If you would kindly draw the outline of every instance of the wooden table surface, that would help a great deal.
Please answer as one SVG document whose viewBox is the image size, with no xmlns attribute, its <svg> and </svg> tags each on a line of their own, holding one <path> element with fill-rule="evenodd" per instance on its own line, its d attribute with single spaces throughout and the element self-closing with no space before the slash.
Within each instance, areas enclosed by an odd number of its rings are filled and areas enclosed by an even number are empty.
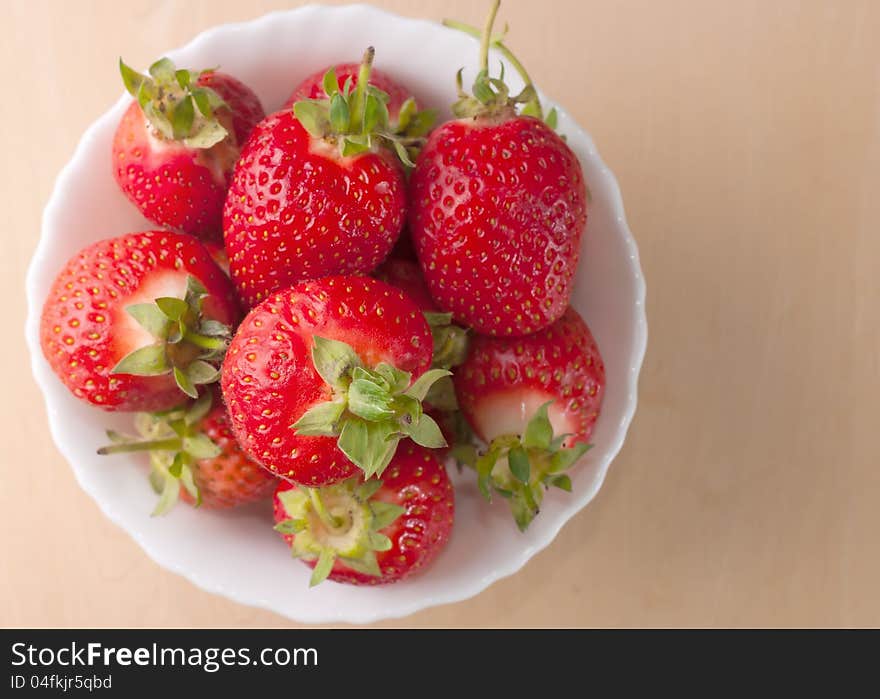
<svg viewBox="0 0 880 699">
<path fill-rule="evenodd" d="M 647 279 L 650 338 L 640 386 L 640 405 L 629 437 L 596 501 L 568 523 L 554 543 L 519 572 L 468 601 L 417 613 L 390 626 L 880 626 L 880 163 L 880 3 L 873 0 L 618 0 L 539 3 L 505 0 L 501 16 L 511 24 L 510 41 L 539 84 L 588 130 L 619 180 Z M 25 270 L 38 239 L 42 207 L 84 129 L 119 96 L 118 55 L 139 66 L 209 27 L 297 4 L 282 0 L 209 0 L 142 3 L 3 0 L 6 35 L 0 49 L 6 84 L 0 104 L 0 177 L 5 227 L 0 258 L 0 298 L 6 299 L 7 340 L 0 345 L 0 442 L 2 534 L 0 625 L 10 626 L 293 626 L 280 616 L 231 603 L 159 568 L 83 494 L 49 437 L 43 401 L 30 373 L 23 337 Z M 480 21 L 487 4 L 468 0 L 389 0 L 376 3 L 405 15 Z"/>
</svg>

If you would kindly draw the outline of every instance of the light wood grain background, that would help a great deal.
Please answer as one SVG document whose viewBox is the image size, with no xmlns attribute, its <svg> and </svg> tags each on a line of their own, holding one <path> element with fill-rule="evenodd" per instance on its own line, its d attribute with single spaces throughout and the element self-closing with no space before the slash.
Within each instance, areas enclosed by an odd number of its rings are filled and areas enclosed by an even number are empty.
<svg viewBox="0 0 880 699">
<path fill-rule="evenodd" d="M 541 3 L 505 0 L 501 13 L 511 25 L 510 41 L 547 93 L 559 100 L 592 135 L 620 182 L 647 278 L 651 337 L 641 383 L 640 405 L 630 436 L 597 499 L 565 527 L 554 543 L 518 573 L 466 602 L 429 610 L 389 624 L 395 626 L 555 626 L 880 625 L 880 264 L 880 3 L 873 0 L 600 0 Z M 282 617 L 227 602 L 159 568 L 83 494 L 48 436 L 44 405 L 31 376 L 23 338 L 25 270 L 38 238 L 41 213 L 59 169 L 69 159 L 82 131 L 120 95 L 116 56 L 140 66 L 212 25 L 249 19 L 296 2 L 249 0 L 51 2 L 2 0 L 4 85 L 0 99 L 0 195 L 2 199 L 0 294 L 5 309 L 0 354 L 0 513 L 0 624 L 7 626 L 293 626 Z M 470 0 L 387 0 L 376 3 L 401 14 L 439 19 L 447 15 L 478 23 L 486 8 Z"/>
</svg>

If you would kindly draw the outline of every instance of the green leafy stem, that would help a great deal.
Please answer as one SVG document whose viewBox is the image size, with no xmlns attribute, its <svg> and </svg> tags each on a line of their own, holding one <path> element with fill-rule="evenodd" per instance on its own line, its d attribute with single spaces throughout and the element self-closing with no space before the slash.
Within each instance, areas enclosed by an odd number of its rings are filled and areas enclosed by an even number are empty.
<svg viewBox="0 0 880 699">
<path fill-rule="evenodd" d="M 317 138 L 338 140 L 341 155 L 347 157 L 371 151 L 376 143 L 392 148 L 405 167 L 413 168 L 413 161 L 437 117 L 436 110 L 419 110 L 413 97 L 408 98 L 402 106 L 396 123 L 392 125 L 387 106 L 390 96 L 368 82 L 375 50 L 371 47 L 366 50 L 360 69 L 356 87 L 349 76 L 340 90 L 338 79 L 334 68 L 330 68 L 323 77 L 323 88 L 327 98 L 300 100 L 293 105 L 294 115 L 311 135 Z"/>
<path fill-rule="evenodd" d="M 444 26 L 461 31 L 481 41 L 480 70 L 472 88 L 473 96 L 466 95 L 462 88 L 462 70 L 457 75 L 459 99 L 453 107 L 453 112 L 458 116 L 470 116 L 488 106 L 502 107 L 522 104 L 521 114 L 543 120 L 551 128 L 555 130 L 558 124 L 558 114 L 555 107 L 545 114 L 533 82 L 524 65 L 506 45 L 504 41 L 508 31 L 508 26 L 499 34 L 492 34 L 492 28 L 500 1 L 494 0 L 485 27 L 481 29 L 455 20 L 443 19 Z M 501 76 L 498 80 L 490 78 L 488 67 L 488 51 L 490 47 L 497 49 L 515 69 L 523 81 L 525 86 L 520 95 L 510 98 L 508 89 L 504 83 L 504 65 L 501 66 Z"/>
<path fill-rule="evenodd" d="M 405 511 L 402 506 L 372 498 L 382 486 L 382 481 L 375 479 L 365 482 L 356 477 L 334 485 L 321 488 L 306 488 L 302 486 L 281 492 L 278 496 L 288 517 L 275 525 L 276 531 L 293 536 L 292 556 L 316 563 L 310 581 L 310 586 L 315 586 L 326 579 L 338 560 L 353 570 L 375 577 L 382 575 L 376 553 L 391 550 L 392 542 L 381 530 L 389 526 Z"/>
<path fill-rule="evenodd" d="M 201 75 L 212 71 L 194 72 L 177 68 L 169 58 L 162 58 L 151 65 L 146 75 L 137 72 L 123 62 L 120 57 L 119 67 L 126 90 L 136 99 L 148 121 L 167 139 L 179 141 L 190 147 L 202 149 L 210 148 L 227 137 L 228 131 L 217 118 L 217 111 L 229 106 L 215 90 L 197 84 Z"/>
<path fill-rule="evenodd" d="M 447 369 L 430 369 L 412 382 L 412 375 L 383 361 L 373 368 L 365 367 L 353 349 L 346 343 L 314 335 L 312 358 L 317 373 L 333 390 L 333 399 L 309 408 L 292 427 L 298 435 L 337 437 L 340 450 L 363 471 L 366 478 L 380 475 L 391 460 L 401 439 L 408 437 L 426 448 L 440 448 L 447 445 L 438 424 L 423 411 L 422 402 L 430 389 L 439 379 L 451 375 Z"/>
<path fill-rule="evenodd" d="M 179 498 L 181 485 L 189 492 L 198 507 L 201 503 L 201 495 L 194 479 L 193 466 L 196 461 L 214 458 L 222 454 L 222 449 L 201 430 L 200 423 L 211 410 L 213 398 L 211 393 L 206 393 L 188 407 L 156 413 L 140 413 L 134 418 L 139 436 L 124 435 L 113 431 L 106 432 L 111 444 L 98 449 L 98 454 L 105 455 L 146 451 L 150 453 L 150 484 L 160 497 L 152 514 L 156 516 L 166 514 Z"/>
<path fill-rule="evenodd" d="M 458 463 L 476 470 L 479 490 L 486 500 L 491 502 L 494 493 L 508 500 L 511 511 L 519 529 L 524 532 L 539 513 L 545 490 L 552 486 L 571 493 L 571 478 L 564 472 L 577 462 L 592 445 L 579 443 L 567 448 L 562 446 L 570 435 L 566 434 L 555 436 L 548 415 L 549 401 L 541 406 L 527 424 L 523 435 L 506 435 L 495 438 L 481 454 L 472 443 L 463 442 L 453 447 L 452 453 Z"/>
<path fill-rule="evenodd" d="M 191 274 L 187 279 L 185 298 L 161 297 L 150 303 L 133 304 L 126 308 L 127 313 L 155 338 L 155 342 L 132 351 L 119 361 L 110 373 L 144 376 L 158 376 L 172 374 L 178 387 L 190 398 L 199 398 L 198 386 L 212 383 L 219 379 L 219 367 L 231 337 L 231 328 L 218 321 L 203 317 L 202 304 L 208 294 L 203 285 Z"/>
</svg>

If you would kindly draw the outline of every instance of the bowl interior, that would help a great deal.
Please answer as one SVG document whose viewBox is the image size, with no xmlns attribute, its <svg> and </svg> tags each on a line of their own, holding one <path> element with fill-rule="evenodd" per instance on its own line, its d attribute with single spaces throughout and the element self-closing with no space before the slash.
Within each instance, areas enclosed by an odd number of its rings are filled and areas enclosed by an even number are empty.
<svg viewBox="0 0 880 699">
<path fill-rule="evenodd" d="M 307 591 L 308 569 L 291 561 L 283 542 L 272 530 L 268 504 L 255 505 L 232 513 L 216 513 L 179 506 L 164 518 L 149 517 L 155 498 L 145 478 L 146 464 L 138 456 L 98 457 L 94 450 L 105 442 L 105 428 L 130 429 L 130 416 L 104 414 L 76 401 L 52 374 L 39 349 L 39 316 L 46 291 L 59 268 L 79 249 L 94 240 L 152 227 L 119 192 L 112 177 L 110 152 L 113 131 L 129 100 L 125 95 L 85 133 L 72 159 L 60 175 L 44 214 L 42 237 L 29 270 L 27 335 L 35 377 L 43 390 L 54 440 L 75 471 L 78 481 L 110 518 L 130 534 L 159 563 L 208 590 L 309 623 L 342 621 L 363 622 L 404 615 L 432 605 L 460 600 L 476 594 L 496 580 L 515 571 L 552 540 L 563 524 L 593 498 L 622 442 L 636 406 L 636 384 L 646 342 L 644 288 L 636 247 L 626 225 L 618 184 L 600 158 L 590 137 L 561 109 L 558 128 L 582 161 L 592 200 L 573 303 L 591 327 L 607 365 L 606 399 L 594 435 L 594 447 L 572 473 L 574 493 L 550 492 L 541 513 L 525 535 L 517 532 L 503 502 L 484 505 L 469 475 L 456 475 L 456 525 L 451 544 L 428 570 L 413 579 L 391 586 L 367 589 L 328 583 Z M 255 89 L 268 113 L 279 106 L 303 77 L 332 63 L 355 60 L 368 44 L 376 47 L 377 64 L 415 92 L 422 105 L 442 107 L 455 101 L 454 73 L 464 64 L 466 81 L 476 73 L 477 45 L 473 39 L 433 23 L 401 18 L 367 6 L 327 8 L 310 6 L 208 31 L 168 56 L 185 67 L 220 66 Z M 464 535 L 479 530 L 479 537 Z"/>
</svg>

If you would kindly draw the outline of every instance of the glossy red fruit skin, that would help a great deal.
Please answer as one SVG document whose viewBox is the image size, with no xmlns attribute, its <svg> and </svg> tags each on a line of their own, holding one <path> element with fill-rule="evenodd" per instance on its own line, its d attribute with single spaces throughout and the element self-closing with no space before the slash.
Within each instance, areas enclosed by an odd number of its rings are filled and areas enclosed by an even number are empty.
<svg viewBox="0 0 880 699">
<path fill-rule="evenodd" d="M 431 451 L 418 446 L 408 440 L 401 443 L 395 456 L 382 478 L 383 486 L 372 498 L 399 505 L 406 509 L 394 523 L 380 531 L 392 540 L 391 550 L 376 553 L 382 576 L 376 577 L 353 570 L 337 559 L 329 576 L 330 580 L 356 585 L 378 585 L 392 583 L 405 579 L 431 563 L 447 544 L 452 532 L 455 513 L 454 490 L 444 466 Z M 296 486 L 283 481 L 279 485 L 274 498 L 274 515 L 276 523 L 289 518 L 277 494 Z M 281 535 L 291 546 L 295 535 Z M 303 561 L 313 569 L 317 561 Z"/>
<path fill-rule="evenodd" d="M 389 95 L 389 101 L 387 105 L 389 116 L 392 122 L 396 121 L 401 107 L 411 94 L 400 85 L 388 74 L 374 67 L 370 71 L 370 84 Z M 323 78 L 330 66 L 314 73 L 303 80 L 281 108 L 285 110 L 292 108 L 295 102 L 304 99 L 326 99 L 326 94 L 323 87 Z M 360 63 L 346 63 L 335 66 L 335 70 L 339 89 L 343 90 L 346 80 L 350 77 L 352 81 L 352 89 L 357 86 Z"/>
<path fill-rule="evenodd" d="M 488 435 L 480 434 L 478 414 L 481 401 L 496 394 L 516 395 L 533 391 L 555 401 L 550 409 L 551 414 L 558 410 L 572 436 L 566 442 L 566 446 L 581 442 L 588 442 L 600 411 L 605 387 L 605 368 L 598 346 L 587 325 L 574 309 L 569 308 L 558 321 L 538 333 L 514 339 L 475 335 L 472 339 L 469 354 L 464 364 L 457 368 L 453 378 L 461 410 L 477 434 L 484 440 Z"/>
<path fill-rule="evenodd" d="M 201 75 L 198 84 L 212 88 L 226 101 L 231 109 L 219 111 L 220 119 L 231 133 L 225 140 L 209 149 L 194 149 L 180 143 L 157 139 L 137 102 L 133 102 L 123 116 L 114 136 L 112 151 L 114 177 L 123 192 L 149 221 L 171 229 L 205 238 L 220 238 L 222 234 L 222 210 L 233 168 L 241 148 L 253 128 L 265 115 L 256 94 L 235 78 L 224 73 L 215 72 Z"/>
<path fill-rule="evenodd" d="M 53 370 L 75 396 L 88 403 L 109 411 L 156 411 L 172 408 L 187 399 L 170 376 L 144 377 L 110 373 L 111 369 L 134 347 L 126 347 L 132 322 L 125 310 L 142 289 L 170 275 L 184 288 L 186 275 L 192 275 L 202 283 L 210 295 L 203 303 L 205 316 L 232 325 L 240 314 L 231 282 L 216 265 L 203 245 L 194 237 L 169 231 L 147 231 L 99 241 L 82 250 L 62 268 L 49 291 L 42 311 L 40 336 L 43 353 Z"/>
<path fill-rule="evenodd" d="M 420 155 L 409 182 L 410 209 L 409 218 L 410 231 L 431 294 L 440 307 L 453 314 L 457 321 L 487 335 L 522 336 L 541 330 L 559 318 L 568 305 L 587 216 L 587 194 L 581 167 L 574 153 L 554 131 L 537 119 L 521 116 L 498 122 L 484 119 L 450 121 L 433 131 Z"/>
<path fill-rule="evenodd" d="M 242 152 L 224 207 L 224 237 L 232 276 L 241 298 L 249 306 L 255 305 L 272 293 L 301 281 L 339 274 L 369 274 L 388 255 L 399 235 L 405 219 L 405 185 L 401 169 L 386 152 L 367 153 L 342 159 L 334 149 L 311 137 L 289 110 L 273 114 L 258 125 Z"/>
<path fill-rule="evenodd" d="M 373 276 L 403 291 L 410 299 L 414 301 L 423 312 L 438 312 L 438 308 L 431 297 L 423 277 L 421 269 L 417 262 L 396 258 L 390 258 L 374 271 Z"/>
<path fill-rule="evenodd" d="M 316 372 L 311 357 L 314 334 L 348 343 L 369 367 L 384 361 L 412 374 L 413 381 L 430 367 L 433 347 L 430 329 L 418 307 L 397 289 L 373 278 L 348 276 L 309 281 L 274 294 L 252 310 L 240 324 L 224 360 L 221 383 L 235 435 L 245 452 L 279 477 L 309 486 L 329 485 L 354 475 L 359 470 L 336 446 L 336 438 L 297 435 L 291 427 L 312 405 L 331 399 L 331 389 Z"/>
<path fill-rule="evenodd" d="M 223 451 L 218 457 L 196 461 L 193 470 L 194 481 L 200 493 L 202 501 L 201 506 L 210 509 L 225 509 L 267 498 L 275 490 L 277 478 L 248 457 L 239 445 L 233 434 L 225 406 L 219 400 L 204 418 L 199 425 L 200 430 L 214 442 Z M 180 493 L 181 499 L 193 505 L 194 500 L 187 490 L 181 486 Z"/>
</svg>

